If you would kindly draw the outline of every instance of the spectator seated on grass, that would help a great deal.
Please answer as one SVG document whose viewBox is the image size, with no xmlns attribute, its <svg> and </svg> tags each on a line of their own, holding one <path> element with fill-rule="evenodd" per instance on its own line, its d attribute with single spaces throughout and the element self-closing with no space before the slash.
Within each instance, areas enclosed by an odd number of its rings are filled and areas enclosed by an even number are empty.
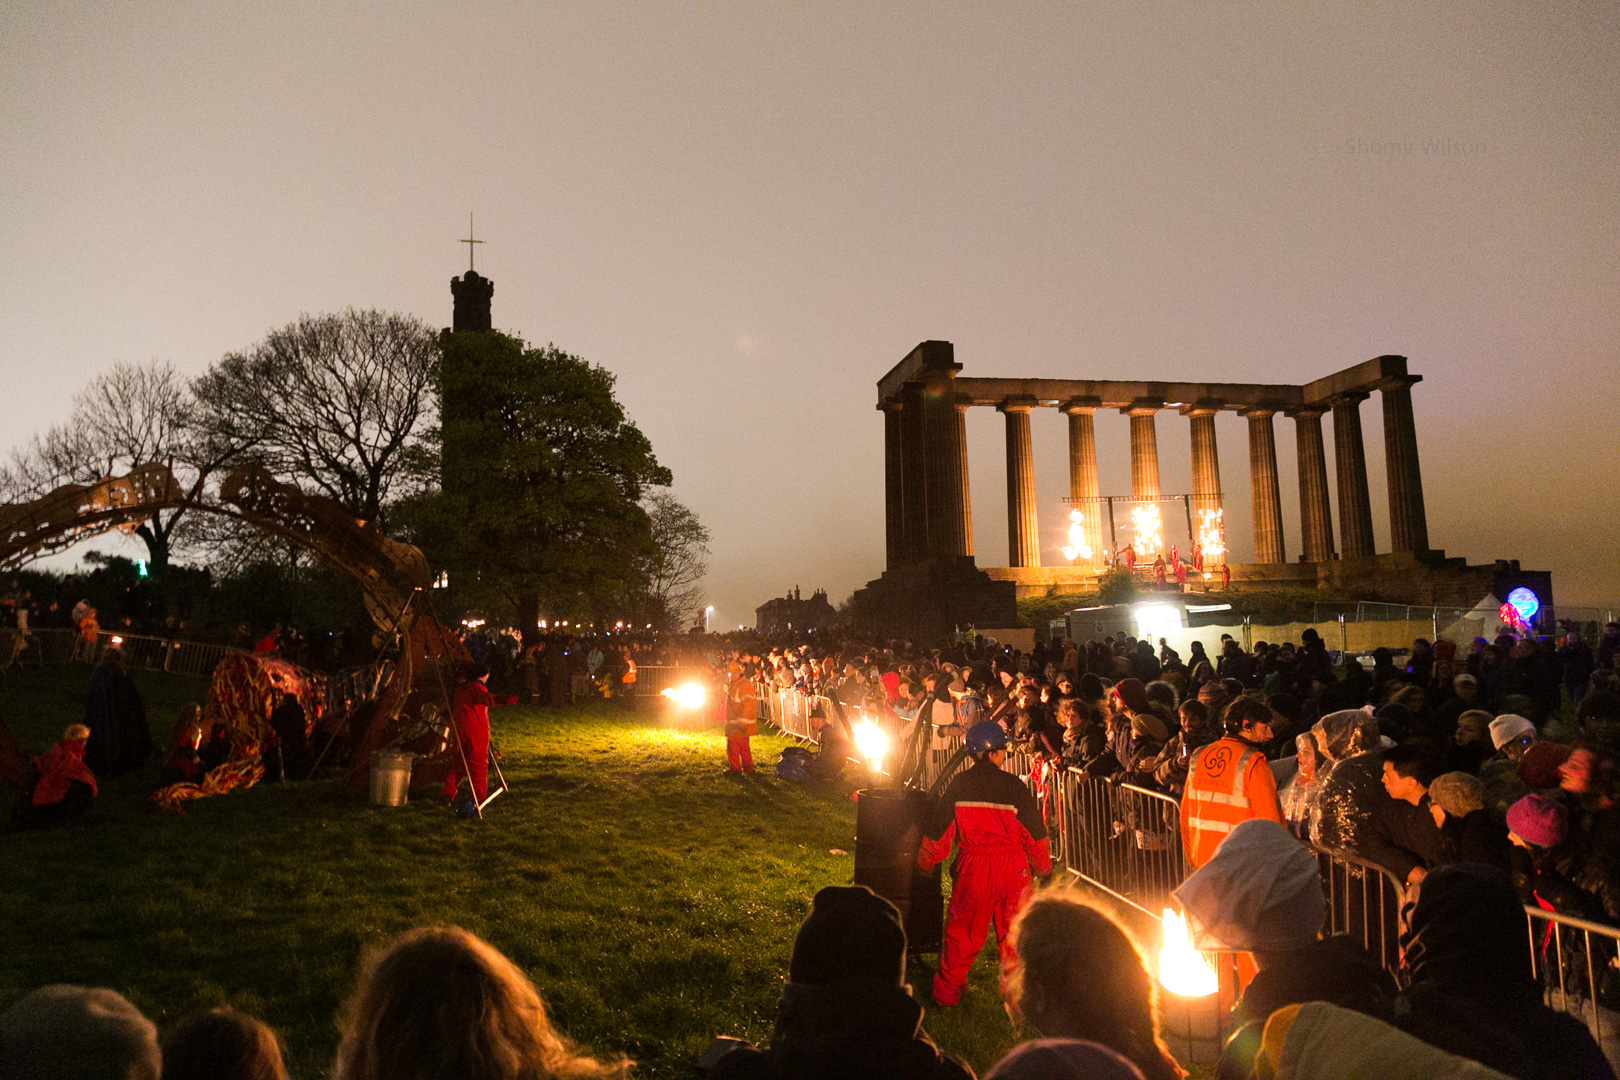
<svg viewBox="0 0 1620 1080">
<path fill-rule="evenodd" d="M 1232 1014 L 1232 1026 L 1238 1029 L 1223 1053 L 1218 1077 L 1247 1077 L 1259 1047 L 1262 1028 L 1270 1014 L 1287 1005 L 1309 1001 L 1326 1001 L 1371 1015 L 1382 1015 L 1397 987 L 1381 965 L 1347 934 L 1317 937 L 1327 910 L 1316 857 L 1283 826 L 1265 819 L 1252 819 L 1239 824 L 1220 845 L 1212 859 L 1188 878 L 1174 894 L 1187 916 L 1195 949 L 1248 952 L 1258 969 Z"/>
<path fill-rule="evenodd" d="M 1250 1077 L 1256 1080 L 1336 1080 L 1365 1077 L 1380 1080 L 1514 1080 L 1473 1060 L 1442 1051 L 1380 1020 L 1324 1002 L 1287 1005 L 1272 1015 L 1265 1025 L 1262 1050 Z"/>
<path fill-rule="evenodd" d="M 1009 1011 L 1021 1014 L 1046 1038 L 1096 1042 L 1129 1060 L 1149 1080 L 1180 1080 L 1185 1075 L 1161 1040 L 1154 1005 L 1154 986 L 1137 946 L 1126 930 L 1109 915 L 1083 901 L 1077 893 L 1056 889 L 1036 893 L 1013 923 L 1012 940 L 1017 959 L 1003 987 Z"/>
<path fill-rule="evenodd" d="M 1613 1080 L 1615 1074 L 1585 1025 L 1576 1017 L 1545 1006 L 1526 945 L 1531 935 L 1520 898 L 1506 873 L 1492 867 L 1466 863 L 1437 869 L 1425 877 L 1407 903 L 1400 943 L 1407 988 L 1395 999 L 1391 1018 L 1394 1025 L 1440 1049 L 1473 1059 L 1520 1080 Z"/>
<path fill-rule="evenodd" d="M 253 1017 L 229 1007 L 217 1007 L 188 1015 L 175 1026 L 162 1042 L 163 1080 L 288 1080 L 280 1046 L 274 1033 L 267 1025 Z"/>
<path fill-rule="evenodd" d="M 1068 1039 L 1040 1039 L 1026 1042 L 1016 1047 L 991 1069 L 984 1080 L 1144 1080 L 1142 1072 L 1121 1055 L 1096 1042 Z"/>
<path fill-rule="evenodd" d="M 623 1079 L 632 1065 L 626 1060 L 602 1063 L 580 1053 L 551 1025 L 539 992 L 516 965 L 477 936 L 457 927 L 428 927 L 409 931 L 363 963 L 359 984 L 340 1016 L 341 1039 L 333 1072 L 335 1080 L 572 1080 Z"/>
<path fill-rule="evenodd" d="M 51 984 L 27 994 L 0 1015 L 0 1076 L 10 1080 L 160 1080 L 161 1058 L 156 1028 L 125 997 L 110 989 Z"/>
<path fill-rule="evenodd" d="M 72 724 L 66 728 L 62 739 L 33 763 L 31 783 L 27 786 L 18 804 L 16 816 L 19 825 L 24 828 L 57 826 L 75 820 L 87 812 L 97 794 L 97 779 L 83 761 L 89 730 L 84 724 Z"/>
<path fill-rule="evenodd" d="M 709 1074 L 711 1080 L 868 1080 L 972 1080 L 973 1072 L 964 1062 L 940 1051 L 922 1029 L 923 1009 L 905 983 L 906 940 L 898 909 L 863 886 L 830 886 L 819 891 L 797 936 L 770 1046 L 762 1049 L 744 1044 L 722 1056 Z"/>
</svg>

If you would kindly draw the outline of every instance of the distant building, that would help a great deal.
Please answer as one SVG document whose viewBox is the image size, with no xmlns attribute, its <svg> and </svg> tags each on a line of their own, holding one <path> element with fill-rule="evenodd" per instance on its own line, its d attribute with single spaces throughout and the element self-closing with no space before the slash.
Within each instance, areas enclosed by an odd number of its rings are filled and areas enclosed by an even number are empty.
<svg viewBox="0 0 1620 1080">
<path fill-rule="evenodd" d="M 796 588 L 783 597 L 770 600 L 756 609 L 756 629 L 763 633 L 816 629 L 831 625 L 837 618 L 837 613 L 829 601 L 825 590 L 816 590 L 809 599 L 801 599 L 800 588 Z"/>
</svg>

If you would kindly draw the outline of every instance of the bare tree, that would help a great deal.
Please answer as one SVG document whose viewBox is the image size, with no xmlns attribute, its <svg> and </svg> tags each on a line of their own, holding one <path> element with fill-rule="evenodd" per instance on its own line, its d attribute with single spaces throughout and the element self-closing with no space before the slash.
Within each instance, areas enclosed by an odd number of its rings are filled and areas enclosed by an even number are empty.
<svg viewBox="0 0 1620 1080">
<path fill-rule="evenodd" d="M 406 315 L 350 310 L 340 314 L 306 316 L 270 334 L 247 352 L 227 354 L 194 384 L 199 429 L 215 442 L 260 460 L 272 473 L 336 500 L 358 518 L 376 522 L 409 481 L 406 458 L 435 418 L 431 384 L 440 352 L 436 332 L 422 321 Z"/>
<path fill-rule="evenodd" d="M 0 473 L 0 492 L 9 500 L 36 498 L 65 483 L 89 484 L 105 477 L 125 474 L 134 466 L 151 463 L 166 465 L 196 482 L 200 479 L 198 453 L 191 426 L 192 404 L 186 382 L 168 362 L 153 361 L 143 365 L 117 364 L 75 395 L 69 420 L 35 436 L 29 446 L 13 450 L 10 463 Z M 133 530 L 147 545 L 150 566 L 157 575 L 166 570 L 177 525 L 185 515 L 184 507 L 157 512 Z"/>
<path fill-rule="evenodd" d="M 657 555 L 646 562 L 642 589 L 644 620 L 671 629 L 684 628 L 701 605 L 703 580 L 707 571 L 710 533 L 692 511 L 666 492 L 655 492 L 642 501 L 650 521 Z"/>
</svg>

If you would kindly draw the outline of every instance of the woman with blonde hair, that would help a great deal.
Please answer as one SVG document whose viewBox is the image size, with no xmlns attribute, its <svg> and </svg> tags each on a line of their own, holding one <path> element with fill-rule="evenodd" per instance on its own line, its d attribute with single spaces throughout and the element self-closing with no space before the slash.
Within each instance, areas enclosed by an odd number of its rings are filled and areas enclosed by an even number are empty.
<svg viewBox="0 0 1620 1080">
<path fill-rule="evenodd" d="M 1153 980 L 1132 937 L 1112 916 L 1082 900 L 1077 892 L 1059 889 L 1036 893 L 1015 919 L 1010 936 L 1018 959 L 1007 980 L 1004 992 L 1009 1011 L 1021 1014 L 1046 1038 L 1083 1040 L 1101 1044 L 1131 1061 L 1148 1080 L 1180 1080 L 1185 1076 L 1160 1039 Z"/>
<path fill-rule="evenodd" d="M 623 1080 L 633 1063 L 626 1059 L 603 1063 L 579 1052 L 550 1022 L 537 989 L 513 962 L 475 935 L 456 927 L 425 927 L 408 932 L 363 962 L 359 984 L 342 1012 L 342 1035 L 333 1072 L 336 1080 L 548 1080 Z"/>
</svg>

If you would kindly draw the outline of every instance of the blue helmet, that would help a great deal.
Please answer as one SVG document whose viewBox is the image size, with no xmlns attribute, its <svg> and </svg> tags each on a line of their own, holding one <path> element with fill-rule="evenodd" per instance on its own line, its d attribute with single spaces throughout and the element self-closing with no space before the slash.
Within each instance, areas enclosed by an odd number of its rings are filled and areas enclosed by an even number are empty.
<svg viewBox="0 0 1620 1080">
<path fill-rule="evenodd" d="M 972 726 L 966 734 L 965 743 L 970 753 L 984 753 L 1006 748 L 1008 741 L 1007 731 L 998 723 L 993 721 L 983 721 Z"/>
</svg>

